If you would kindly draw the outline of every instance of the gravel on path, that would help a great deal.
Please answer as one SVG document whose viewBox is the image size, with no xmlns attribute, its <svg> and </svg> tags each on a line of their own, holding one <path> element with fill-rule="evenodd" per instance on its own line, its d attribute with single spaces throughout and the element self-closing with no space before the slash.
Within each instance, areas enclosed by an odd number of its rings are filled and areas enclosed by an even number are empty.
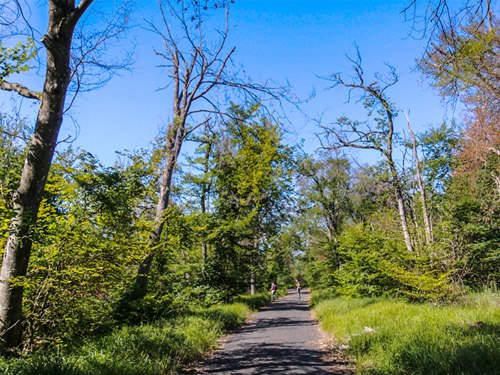
<svg viewBox="0 0 500 375">
<path fill-rule="evenodd" d="M 262 310 L 255 314 L 249 323 L 234 333 L 222 346 L 221 350 L 214 353 L 212 357 L 206 360 L 198 374 L 219 374 L 223 375 L 252 374 L 308 374 L 313 375 L 332 374 L 327 363 L 321 359 L 325 353 L 321 348 L 321 342 L 324 337 L 312 317 L 311 312 L 308 307 L 309 295 L 308 290 L 303 290 L 301 299 L 293 292 L 271 304 L 268 308 Z"/>
</svg>

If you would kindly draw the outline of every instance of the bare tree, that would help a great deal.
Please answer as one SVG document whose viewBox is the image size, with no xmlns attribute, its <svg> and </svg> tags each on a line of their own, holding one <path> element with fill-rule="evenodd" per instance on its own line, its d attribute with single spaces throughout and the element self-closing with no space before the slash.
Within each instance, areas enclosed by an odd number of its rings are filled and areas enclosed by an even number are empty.
<svg viewBox="0 0 500 375">
<path fill-rule="evenodd" d="M 327 78 L 334 83 L 332 87 L 341 86 L 349 89 L 349 99 L 353 91 L 361 92 L 360 99 L 371 117 L 375 112 L 378 116 L 373 119 L 374 125 L 368 121 L 352 121 L 345 117 L 340 117 L 333 126 L 321 124 L 327 143 L 322 146 L 327 149 L 352 148 L 375 150 L 384 156 L 391 175 L 393 189 L 396 199 L 400 221 L 407 249 L 410 253 L 414 251 L 407 221 L 407 214 L 404 199 L 402 183 L 393 156 L 395 133 L 394 119 L 397 115 L 398 111 L 385 95 L 386 90 L 398 82 L 398 77 L 393 67 L 390 67 L 388 78 L 376 74 L 376 80 L 371 83 L 366 83 L 361 63 L 361 56 L 357 50 L 357 59 L 349 59 L 353 64 L 355 74 L 352 78 L 352 83 L 346 82 L 340 74 L 334 74 Z"/>
<path fill-rule="evenodd" d="M 401 12 L 408 21 L 412 22 L 412 34 L 420 38 L 428 36 L 430 41 L 435 35 L 440 33 L 451 25 L 457 26 L 466 24 L 472 19 L 480 20 L 480 24 L 487 23 L 491 26 L 493 9 L 496 2 L 495 0 L 462 0 L 461 2 L 454 0 L 409 0 L 407 5 Z"/>
<path fill-rule="evenodd" d="M 156 249 L 158 247 L 165 224 L 164 218 L 169 202 L 173 174 L 182 145 L 187 136 L 201 126 L 220 116 L 230 116 L 225 110 L 232 95 L 239 95 L 248 101 L 260 101 L 262 96 L 273 99 L 280 99 L 285 93 L 284 87 L 272 87 L 267 84 L 257 84 L 241 80 L 231 72 L 232 58 L 236 47 L 227 47 L 229 31 L 229 1 L 222 4 L 225 14 L 224 29 L 209 32 L 206 28 L 207 7 L 205 3 L 194 0 L 182 0 L 178 1 L 168 1 L 159 4 L 162 17 L 161 25 L 149 24 L 151 30 L 162 38 L 164 51 L 155 50 L 156 54 L 165 60 L 162 67 L 167 68 L 173 89 L 173 119 L 168 126 L 166 134 L 165 161 L 153 229 L 149 238 L 148 252 L 139 268 L 135 288 L 144 291 Z"/>
<path fill-rule="evenodd" d="M 26 276 L 32 245 L 32 236 L 39 208 L 44 192 L 65 109 L 65 104 L 69 86 L 81 74 L 85 59 L 98 49 L 102 50 L 99 45 L 91 45 L 72 66 L 71 61 L 75 56 L 72 52 L 75 31 L 80 20 L 88 13 L 93 0 L 82 0 L 77 3 L 73 0 L 49 0 L 48 27 L 41 41 L 46 51 L 45 81 L 42 92 L 38 92 L 18 84 L 2 81 L 0 87 L 6 90 L 12 90 L 25 97 L 41 101 L 33 135 L 21 175 L 20 181 L 13 198 L 13 215 L 4 253 L 0 277 L 0 324 L 1 346 L 4 351 L 20 345 L 22 337 L 22 309 L 23 289 L 22 278 Z M 113 21 L 112 26 L 99 35 L 108 39 L 117 35 L 110 29 L 123 31 L 128 21 L 128 15 L 123 13 L 119 20 Z M 6 6 L 26 22 L 21 3 L 16 0 L 2 2 L 1 6 Z"/>
</svg>

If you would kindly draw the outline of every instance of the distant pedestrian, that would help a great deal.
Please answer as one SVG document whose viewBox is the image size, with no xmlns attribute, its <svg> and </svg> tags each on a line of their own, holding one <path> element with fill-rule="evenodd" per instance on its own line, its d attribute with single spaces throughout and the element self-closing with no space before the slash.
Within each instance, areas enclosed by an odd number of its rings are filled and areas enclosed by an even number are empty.
<svg viewBox="0 0 500 375">
<path fill-rule="evenodd" d="M 297 278 L 296 283 L 296 285 L 298 297 L 300 300 L 301 296 L 301 284 L 299 280 Z"/>
<path fill-rule="evenodd" d="M 272 282 L 270 290 L 271 292 L 271 301 L 275 302 L 275 296 L 277 288 L 276 284 L 273 282 Z"/>
</svg>

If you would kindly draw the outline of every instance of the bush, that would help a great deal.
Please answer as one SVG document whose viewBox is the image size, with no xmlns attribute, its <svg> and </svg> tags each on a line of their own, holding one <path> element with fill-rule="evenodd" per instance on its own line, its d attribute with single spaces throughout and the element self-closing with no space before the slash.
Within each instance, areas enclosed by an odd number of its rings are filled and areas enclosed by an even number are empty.
<svg viewBox="0 0 500 375">
<path fill-rule="evenodd" d="M 234 299 L 240 302 L 221 304 L 206 308 L 184 309 L 176 315 L 136 325 L 124 325 L 105 335 L 88 339 L 82 344 L 67 348 L 64 353 L 56 353 L 45 350 L 21 358 L 0 361 L 0 373 L 7 375 L 142 375 L 174 374 L 185 365 L 202 358 L 202 354 L 216 347 L 218 338 L 224 333 L 241 325 L 252 311 L 268 303 L 268 293 L 262 293 L 252 296 L 240 296 Z"/>
</svg>

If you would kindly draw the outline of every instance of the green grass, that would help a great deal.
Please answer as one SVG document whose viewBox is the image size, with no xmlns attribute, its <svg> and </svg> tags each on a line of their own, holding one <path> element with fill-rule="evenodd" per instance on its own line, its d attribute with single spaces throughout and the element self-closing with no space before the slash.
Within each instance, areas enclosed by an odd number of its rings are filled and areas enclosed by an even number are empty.
<svg viewBox="0 0 500 375">
<path fill-rule="evenodd" d="M 357 374 L 420 374 L 424 375 L 500 374 L 500 312 L 498 295 L 486 292 L 468 297 L 460 303 L 440 306 L 429 304 L 415 304 L 395 299 L 371 298 L 346 300 L 340 299 L 326 300 L 317 304 L 315 312 L 323 327 L 327 331 L 337 340 L 338 345 L 349 345 L 348 351 L 356 360 Z M 376 330 L 369 333 L 366 327 Z"/>
<path fill-rule="evenodd" d="M 268 303 L 269 298 L 266 292 L 252 296 L 242 296 L 238 298 L 239 302 L 187 311 L 174 318 L 158 320 L 152 323 L 122 327 L 107 335 L 90 340 L 62 353 L 43 351 L 18 359 L 0 360 L 0 373 L 6 375 L 145 375 L 176 374 L 188 364 L 202 358 L 202 354 L 217 347 L 217 339 L 229 330 L 236 328 L 243 323 L 251 312 Z"/>
<path fill-rule="evenodd" d="M 311 291 L 310 306 L 313 307 L 317 305 L 319 303 L 325 300 L 330 300 L 339 297 L 339 293 L 337 292 L 333 289 L 319 289 L 317 290 L 313 290 Z"/>
</svg>

